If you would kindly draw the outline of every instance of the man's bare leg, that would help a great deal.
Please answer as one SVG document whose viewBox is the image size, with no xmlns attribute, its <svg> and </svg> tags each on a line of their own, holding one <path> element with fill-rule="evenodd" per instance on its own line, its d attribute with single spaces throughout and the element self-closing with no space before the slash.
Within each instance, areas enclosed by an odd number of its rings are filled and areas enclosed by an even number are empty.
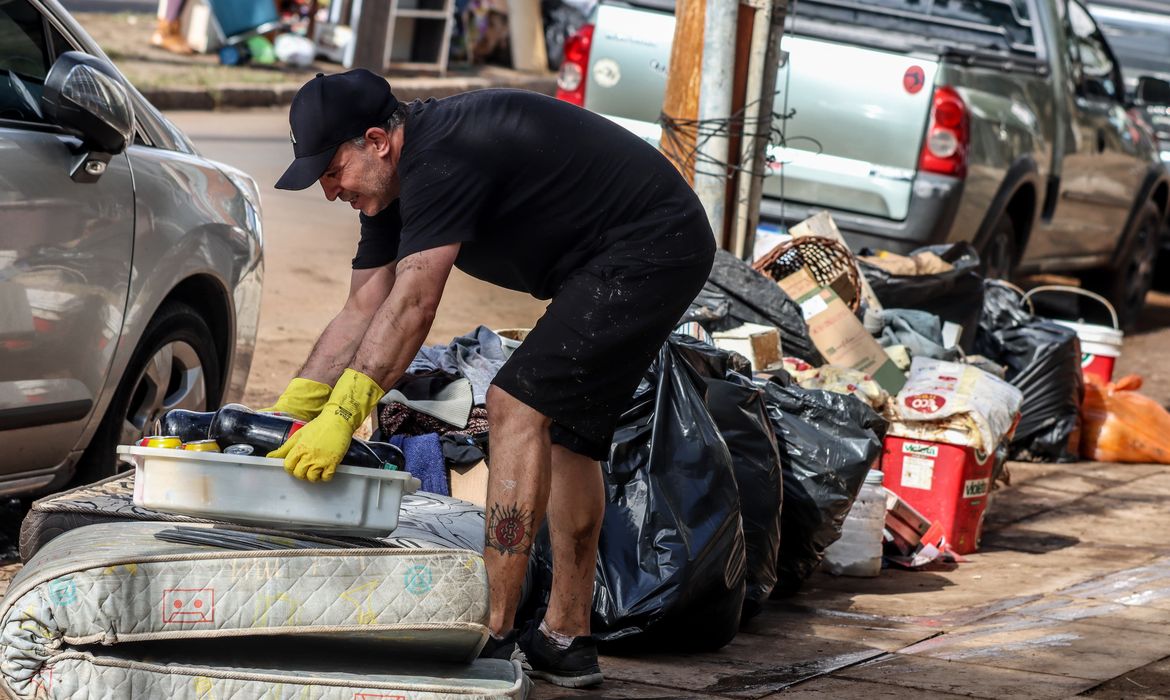
<svg viewBox="0 0 1170 700">
<path fill-rule="evenodd" d="M 490 631 L 499 638 L 514 628 L 515 618 L 532 544 L 543 519 L 549 498 L 551 455 L 549 419 L 496 386 L 491 386 L 487 396 L 488 419 L 491 427 L 490 462 L 486 516 L 486 538 L 484 556 L 490 591 Z"/>
<path fill-rule="evenodd" d="M 590 634 L 590 619 L 598 542 L 605 505 L 604 485 L 600 465 L 597 461 L 553 444 L 551 486 L 548 502 L 548 520 L 552 547 L 553 577 L 551 596 L 544 620 L 548 629 L 566 636 L 585 636 Z"/>
</svg>

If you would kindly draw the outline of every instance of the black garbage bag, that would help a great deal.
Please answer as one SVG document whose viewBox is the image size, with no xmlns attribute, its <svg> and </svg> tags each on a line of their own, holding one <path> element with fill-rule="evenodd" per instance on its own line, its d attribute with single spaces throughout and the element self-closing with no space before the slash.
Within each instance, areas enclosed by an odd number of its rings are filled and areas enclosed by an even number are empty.
<svg viewBox="0 0 1170 700">
<path fill-rule="evenodd" d="M 669 341 L 679 355 L 706 380 L 708 409 L 729 450 L 739 493 L 746 554 L 746 593 L 743 617 L 747 619 L 757 614 L 775 585 L 777 556 L 781 537 L 781 509 L 783 498 L 783 477 L 776 439 L 766 408 L 763 391 L 749 379 L 750 365 L 740 356 L 682 335 L 673 335 Z"/>
<path fill-rule="evenodd" d="M 775 381 L 763 384 L 767 413 L 775 430 L 783 469 L 784 502 L 781 517 L 782 536 L 773 596 L 792 595 L 820 563 L 826 548 L 840 537 L 842 525 L 863 484 L 868 471 L 880 459 L 887 422 L 862 401 L 852 396 L 817 390 L 806 390 L 794 385 L 784 387 Z"/>
<path fill-rule="evenodd" d="M 697 322 L 706 330 L 713 333 L 730 329 L 741 324 L 730 318 L 731 304 L 729 297 L 717 287 L 708 281 L 698 295 L 692 302 L 688 310 L 679 323 Z"/>
<path fill-rule="evenodd" d="M 824 359 L 809 337 L 808 328 L 799 305 L 785 294 L 776 282 L 752 269 L 750 265 L 723 249 L 717 250 L 712 270 L 700 299 L 712 292 L 721 292 L 729 303 L 729 309 L 721 327 L 708 328 L 709 331 L 718 331 L 748 323 L 774 326 L 780 330 L 783 351 L 786 356 L 796 357 L 816 366 L 824 365 Z"/>
<path fill-rule="evenodd" d="M 1020 420 L 1010 446 L 1011 457 L 1018 460 L 1068 462 L 1079 459 L 1080 408 L 1084 395 L 1080 343 L 1074 330 L 1031 315 L 1019 306 L 1019 295 L 1014 290 L 989 280 L 985 291 L 983 316 L 976 339 L 975 351 L 1006 367 L 1006 379 L 1023 393 Z"/>
<path fill-rule="evenodd" d="M 951 271 L 930 275 L 894 275 L 876 266 L 861 261 L 861 268 L 879 302 L 886 308 L 912 309 L 930 312 L 943 320 L 962 325 L 963 331 L 959 345 L 966 351 L 971 352 L 981 315 L 983 296 L 983 277 L 979 270 L 980 260 L 978 254 L 970 244 L 961 242 L 920 248 L 911 253 L 932 252 L 955 267 Z"/>
<path fill-rule="evenodd" d="M 738 493 L 729 452 L 707 408 L 705 380 L 672 342 L 665 343 L 617 428 L 608 461 L 602 463 L 606 486 L 606 508 L 601 532 L 591 623 L 596 638 L 622 648 L 635 641 L 639 649 L 649 645 L 676 650 L 709 650 L 726 645 L 737 633 L 745 592 L 745 552 Z M 545 600 L 551 587 L 551 551 L 545 527 L 532 550 L 537 584 Z"/>
<path fill-rule="evenodd" d="M 783 497 L 783 480 L 781 462 L 775 437 L 766 409 L 763 391 L 745 379 L 708 379 L 708 408 L 730 452 L 740 498 L 743 534 L 746 553 L 746 589 L 743 612 L 744 620 L 757 614 L 775 586 L 777 558 L 781 539 L 781 517 Z"/>
</svg>

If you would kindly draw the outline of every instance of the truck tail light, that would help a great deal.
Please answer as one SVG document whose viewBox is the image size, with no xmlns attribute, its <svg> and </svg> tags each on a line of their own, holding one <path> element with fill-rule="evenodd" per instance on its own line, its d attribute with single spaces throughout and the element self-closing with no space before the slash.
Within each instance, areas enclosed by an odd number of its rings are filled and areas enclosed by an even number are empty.
<svg viewBox="0 0 1170 700">
<path fill-rule="evenodd" d="M 557 78 L 557 98 L 583 107 L 589 58 L 594 28 L 593 24 L 585 24 L 565 42 L 564 59 Z"/>
<path fill-rule="evenodd" d="M 919 167 L 921 171 L 954 176 L 962 178 L 966 174 L 969 137 L 969 117 L 967 108 L 959 94 L 950 86 L 939 86 L 934 90 L 930 119 L 920 157 Z"/>
</svg>

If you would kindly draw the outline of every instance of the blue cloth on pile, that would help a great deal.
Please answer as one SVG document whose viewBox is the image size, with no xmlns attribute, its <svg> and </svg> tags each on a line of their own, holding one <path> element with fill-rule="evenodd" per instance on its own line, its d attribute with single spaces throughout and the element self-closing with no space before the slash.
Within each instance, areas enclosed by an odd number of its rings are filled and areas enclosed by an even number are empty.
<svg viewBox="0 0 1170 700">
<path fill-rule="evenodd" d="M 390 439 L 390 443 L 400 448 L 405 453 L 405 470 L 420 480 L 422 491 L 449 496 L 450 490 L 445 462 L 438 432 L 417 436 L 393 435 Z"/>
</svg>

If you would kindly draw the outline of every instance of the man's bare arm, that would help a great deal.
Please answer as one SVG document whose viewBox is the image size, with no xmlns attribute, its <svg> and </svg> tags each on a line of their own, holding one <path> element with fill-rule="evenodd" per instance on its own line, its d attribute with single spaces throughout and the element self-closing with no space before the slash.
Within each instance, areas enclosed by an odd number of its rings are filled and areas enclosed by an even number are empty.
<svg viewBox="0 0 1170 700">
<path fill-rule="evenodd" d="M 386 301 L 395 285 L 395 267 L 393 263 L 382 267 L 353 270 L 349 295 L 344 307 L 324 330 L 297 376 L 328 384 L 332 386 L 344 370 L 351 365 L 354 355 L 374 316 Z"/>
<path fill-rule="evenodd" d="M 459 252 L 460 244 L 455 243 L 409 255 L 398 263 L 393 290 L 380 308 L 365 334 L 350 366 L 374 380 L 384 389 L 393 385 L 403 374 L 424 342 L 432 324 L 450 271 Z"/>
</svg>

